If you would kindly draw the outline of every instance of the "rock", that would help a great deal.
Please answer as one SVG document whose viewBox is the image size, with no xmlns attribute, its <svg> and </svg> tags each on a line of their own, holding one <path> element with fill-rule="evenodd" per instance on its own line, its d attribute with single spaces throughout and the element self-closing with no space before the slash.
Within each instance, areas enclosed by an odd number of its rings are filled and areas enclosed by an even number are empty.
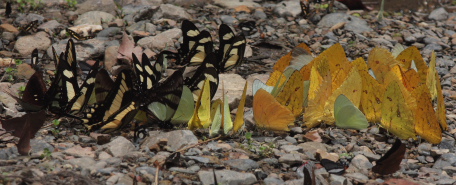
<svg viewBox="0 0 456 185">
<path fill-rule="evenodd" d="M 217 5 L 227 8 L 233 9 L 239 6 L 246 6 L 249 8 L 261 7 L 261 5 L 257 3 L 254 2 L 254 0 L 232 0 L 228 1 L 224 0 L 214 0 L 214 4 Z"/>
<path fill-rule="evenodd" d="M 268 177 L 263 180 L 263 181 L 265 185 L 275 185 L 284 184 L 284 181 L 276 177 Z"/>
<path fill-rule="evenodd" d="M 64 25 L 59 23 L 59 22 L 55 20 L 52 20 L 48 21 L 38 26 L 38 29 L 41 30 L 42 30 L 51 34 L 54 33 L 56 33 L 57 29 L 60 29 L 65 27 Z"/>
<path fill-rule="evenodd" d="M 365 156 L 361 155 L 356 155 L 351 161 L 349 168 L 349 169 L 352 168 L 352 169 L 354 168 L 356 169 L 355 172 L 359 172 L 366 175 L 368 174 L 370 170 L 373 166 Z"/>
<path fill-rule="evenodd" d="M 194 160 L 201 163 L 206 164 L 208 164 L 210 161 L 210 159 L 205 157 L 191 156 L 185 156 L 184 158 L 188 160 Z"/>
<path fill-rule="evenodd" d="M 93 39 L 86 40 L 85 39 L 84 44 L 75 44 L 76 48 L 77 57 L 77 61 L 85 61 L 91 58 L 95 58 L 103 55 L 105 48 L 105 42 L 108 38 L 95 38 Z M 55 49 L 57 53 L 59 53 L 64 52 L 67 44 L 68 40 L 61 40 L 60 42 L 52 45 Z M 48 56 L 53 56 L 52 49 L 51 47 L 48 47 L 47 52 Z"/>
<path fill-rule="evenodd" d="M 354 179 L 360 182 L 365 182 L 370 179 L 365 175 L 361 173 L 350 173 L 346 174 L 343 176 Z"/>
<path fill-rule="evenodd" d="M 117 7 L 115 2 L 113 1 L 115 0 L 88 0 L 76 5 L 77 9 L 76 12 L 79 14 L 83 14 L 90 11 L 98 11 L 107 12 L 114 15 L 115 14 L 116 14 Z"/>
<path fill-rule="evenodd" d="M 237 184 L 241 184 L 246 185 L 253 184 L 257 182 L 257 180 L 254 174 L 250 173 L 242 173 L 234 171 L 228 170 L 216 170 L 215 172 L 217 180 L 218 183 L 223 184 L 228 184 L 232 185 Z M 198 174 L 199 179 L 203 185 L 207 185 L 214 184 L 213 172 L 211 171 L 199 171 Z"/>
<path fill-rule="evenodd" d="M 167 18 L 177 20 L 182 20 L 186 19 L 188 20 L 192 19 L 192 17 L 184 8 L 180 7 L 170 4 L 161 4 L 160 7 L 159 12 L 156 14 L 160 14 L 160 12 L 163 16 L 163 18 Z M 156 15 L 153 16 L 156 17 Z"/>
<path fill-rule="evenodd" d="M 138 21 L 140 22 L 136 22 L 126 28 L 126 29 L 128 32 L 133 33 L 135 31 L 143 31 L 151 33 L 155 33 L 158 27 L 148 21 Z"/>
<path fill-rule="evenodd" d="M 224 84 L 225 96 L 228 96 L 228 101 L 231 109 L 237 108 L 238 104 L 238 102 L 241 98 L 245 84 L 246 80 L 241 77 L 240 75 L 236 74 L 219 74 L 219 85 L 216 93 L 213 99 L 215 100 L 220 98 L 221 100 L 223 91 L 223 85 L 221 84 Z"/>
<path fill-rule="evenodd" d="M 297 17 L 302 12 L 301 8 L 300 3 L 299 1 L 283 1 L 279 3 L 278 3 L 274 10 L 274 12 L 280 16 L 285 17 L 291 16 L 292 17 Z"/>
<path fill-rule="evenodd" d="M 38 139 L 31 139 L 30 142 L 31 150 L 32 154 L 36 154 L 41 155 L 45 149 L 49 150 L 50 152 L 54 151 L 54 147 L 50 144 L 42 140 Z"/>
<path fill-rule="evenodd" d="M 255 9 L 254 15 L 253 13 L 254 18 L 262 20 L 260 19 L 266 19 L 267 17 L 267 16 L 263 10 L 261 9 Z"/>
<path fill-rule="evenodd" d="M 155 36 L 146 37 L 139 40 L 137 43 L 139 46 L 151 49 L 155 49 L 162 50 L 170 46 L 174 46 L 174 42 L 173 39 L 177 39 L 181 37 L 182 33 L 180 29 L 176 28 L 174 28 L 161 33 Z"/>
<path fill-rule="evenodd" d="M 121 136 L 119 136 L 109 143 L 107 144 L 106 145 L 110 153 L 115 157 L 120 157 L 126 155 L 131 152 L 135 151 L 135 146 L 127 139 Z"/>
<path fill-rule="evenodd" d="M 222 162 L 230 167 L 236 169 L 243 171 L 248 171 L 254 169 L 259 168 L 259 166 L 257 162 L 250 159 L 231 159 L 233 160 L 229 160 Z"/>
<path fill-rule="evenodd" d="M 346 22 L 345 26 L 344 24 L 344 29 L 350 31 L 352 31 L 356 33 L 369 32 L 374 31 L 370 28 L 365 20 L 354 16 L 343 13 L 332 13 L 323 17 L 321 21 L 318 23 L 318 27 L 321 28 L 325 28 L 329 29 L 333 26 L 342 22 Z"/>
<path fill-rule="evenodd" d="M 114 20 L 115 18 L 112 14 L 101 11 L 90 11 L 80 15 L 77 20 L 74 21 L 74 25 L 88 24 L 97 25 L 101 25 L 103 21 L 104 22 L 110 22 Z"/>
<path fill-rule="evenodd" d="M 2 30 L 8 32 L 14 33 L 18 33 L 19 31 L 17 28 L 10 24 L 8 24 L 4 23 L 6 24 L 1 24 L 0 26 L 0 30 Z"/>
<path fill-rule="evenodd" d="M 96 163 L 96 162 L 93 158 L 89 157 L 85 157 L 81 158 L 75 158 L 67 160 L 68 163 L 73 165 L 74 166 L 78 166 L 82 168 L 83 169 L 89 169 L 89 170 L 93 168 Z"/>
<path fill-rule="evenodd" d="M 456 154 L 452 153 L 442 154 L 441 156 L 434 164 L 432 168 L 437 169 L 441 169 L 446 166 L 451 166 L 455 165 L 456 161 Z"/>
<path fill-rule="evenodd" d="M 434 10 L 429 14 L 428 18 L 434 20 L 440 21 L 445 20 L 448 18 L 449 14 L 445 9 L 444 7 L 440 7 L 442 8 L 438 8 Z"/>
<path fill-rule="evenodd" d="M 82 157 L 95 157 L 95 153 L 93 151 L 91 147 L 86 147 L 84 148 L 79 145 L 77 145 L 73 147 L 66 150 L 65 149 L 65 153 L 75 156 Z"/>
<path fill-rule="evenodd" d="M 290 153 L 294 151 L 298 152 L 302 152 L 302 148 L 298 146 L 294 145 L 284 145 L 280 146 L 280 149 L 286 151 L 284 152 Z"/>
<path fill-rule="evenodd" d="M 29 57 L 34 49 L 42 50 L 46 50 L 51 45 L 51 41 L 48 37 L 47 33 L 43 32 L 39 32 L 35 34 L 22 37 L 21 37 L 17 40 L 14 46 L 14 47 L 21 55 Z M 53 55 L 48 55 L 51 56 Z"/>
<path fill-rule="evenodd" d="M 285 154 L 280 157 L 278 161 L 280 162 L 278 163 L 284 163 L 292 165 L 294 164 L 298 164 L 302 163 L 303 160 L 309 160 L 309 157 L 303 154 L 299 153 L 294 153 L 290 154 Z"/>
<path fill-rule="evenodd" d="M 224 24 L 231 25 L 237 24 L 239 23 L 238 19 L 235 18 L 229 15 L 222 15 L 221 14 L 220 19 Z"/>
<path fill-rule="evenodd" d="M 175 151 L 186 146 L 198 143 L 198 140 L 191 130 L 176 130 L 175 131 L 167 132 L 155 131 L 149 132 L 149 135 L 155 137 L 147 137 L 146 139 L 141 146 L 142 149 L 147 148 L 156 144 L 162 139 L 166 138 L 168 141 L 167 145 L 169 146 L 172 151 Z"/>
<path fill-rule="evenodd" d="M 320 149 L 322 151 L 327 151 L 326 146 L 325 144 L 317 142 L 306 142 L 298 145 L 300 147 L 303 149 L 304 153 L 306 153 L 308 157 L 314 158 L 316 153 L 317 149 Z"/>
</svg>

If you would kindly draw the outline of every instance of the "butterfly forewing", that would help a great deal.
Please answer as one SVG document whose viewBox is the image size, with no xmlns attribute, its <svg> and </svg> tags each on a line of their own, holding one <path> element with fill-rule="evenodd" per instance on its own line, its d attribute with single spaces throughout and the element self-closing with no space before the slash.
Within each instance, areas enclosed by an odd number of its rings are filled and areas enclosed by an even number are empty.
<svg viewBox="0 0 456 185">
<path fill-rule="evenodd" d="M 182 26 L 183 42 L 181 48 L 181 54 L 185 55 L 188 54 L 193 47 L 198 41 L 200 32 L 196 26 L 191 22 L 187 20 L 185 20 L 182 22 Z"/>
<path fill-rule="evenodd" d="M 70 102 L 68 108 L 70 112 L 70 114 L 76 114 L 80 112 L 82 110 L 89 104 L 92 104 L 96 102 L 93 100 L 89 103 L 89 101 L 95 97 L 94 93 L 95 82 L 98 71 L 99 60 L 92 67 L 87 76 L 80 89 L 78 96 L 74 98 Z"/>
<path fill-rule="evenodd" d="M 240 65 L 242 62 L 244 55 L 246 45 L 246 41 L 244 35 L 236 36 L 229 26 L 222 24 L 219 29 L 219 34 L 220 46 L 217 52 L 217 59 L 220 63 L 219 70 L 222 72 L 228 71 L 233 68 Z"/>
<path fill-rule="evenodd" d="M 100 104 L 104 101 L 108 94 L 110 92 L 114 85 L 114 81 L 113 81 L 108 73 L 105 69 L 100 69 L 96 76 L 95 85 L 94 91 L 96 96 L 96 103 Z"/>
</svg>

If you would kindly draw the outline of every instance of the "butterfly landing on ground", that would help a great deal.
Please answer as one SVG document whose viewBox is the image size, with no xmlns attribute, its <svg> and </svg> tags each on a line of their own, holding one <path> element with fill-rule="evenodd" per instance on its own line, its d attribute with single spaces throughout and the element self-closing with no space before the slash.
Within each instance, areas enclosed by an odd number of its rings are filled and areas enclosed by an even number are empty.
<svg viewBox="0 0 456 185">
<path fill-rule="evenodd" d="M 18 36 L 21 36 L 29 34 L 34 31 L 36 31 L 36 30 L 38 26 L 38 20 L 33 20 L 35 21 L 32 21 L 28 24 L 19 28 L 20 32 L 19 32 Z"/>
<path fill-rule="evenodd" d="M 209 32 L 205 30 L 200 32 L 198 28 L 191 22 L 187 20 L 183 20 L 181 29 L 183 34 L 183 42 L 179 51 L 181 58 L 180 60 L 176 62 L 179 65 L 183 65 L 187 66 L 188 65 L 192 66 L 199 65 L 203 62 L 207 54 L 214 52 L 212 38 Z"/>
<path fill-rule="evenodd" d="M 224 72 L 228 71 L 242 64 L 244 57 L 245 50 L 246 46 L 246 38 L 242 35 L 236 36 L 229 26 L 225 24 L 221 24 L 219 30 L 219 37 L 220 45 L 218 50 L 216 51 L 218 64 L 217 65 L 219 71 Z"/>
<path fill-rule="evenodd" d="M 83 35 L 76 32 L 68 28 L 66 28 L 67 33 L 72 37 L 70 38 L 73 38 L 79 41 L 82 41 L 94 38 L 94 36 L 83 36 Z"/>
</svg>

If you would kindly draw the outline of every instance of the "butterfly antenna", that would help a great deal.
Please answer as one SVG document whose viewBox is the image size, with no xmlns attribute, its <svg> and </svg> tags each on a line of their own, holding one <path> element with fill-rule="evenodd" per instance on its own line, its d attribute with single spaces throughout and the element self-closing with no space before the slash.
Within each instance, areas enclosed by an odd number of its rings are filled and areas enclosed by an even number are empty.
<svg viewBox="0 0 456 185">
<path fill-rule="evenodd" d="M 443 131 L 442 133 L 456 140 L 456 137 L 452 134 L 451 134 L 447 131 Z"/>
</svg>

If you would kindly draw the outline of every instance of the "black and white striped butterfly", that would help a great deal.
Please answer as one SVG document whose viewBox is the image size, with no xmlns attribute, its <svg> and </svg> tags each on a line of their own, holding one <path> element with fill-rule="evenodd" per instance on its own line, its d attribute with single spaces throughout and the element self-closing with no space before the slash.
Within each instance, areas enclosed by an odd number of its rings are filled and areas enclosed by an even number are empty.
<svg viewBox="0 0 456 185">
<path fill-rule="evenodd" d="M 219 30 L 219 35 L 220 45 L 218 50 L 216 51 L 217 55 L 217 59 L 219 62 L 217 66 L 220 72 L 225 72 L 230 70 L 238 66 L 243 62 L 246 45 L 246 38 L 242 35 L 236 36 L 229 26 L 225 24 L 221 24 Z"/>
</svg>

